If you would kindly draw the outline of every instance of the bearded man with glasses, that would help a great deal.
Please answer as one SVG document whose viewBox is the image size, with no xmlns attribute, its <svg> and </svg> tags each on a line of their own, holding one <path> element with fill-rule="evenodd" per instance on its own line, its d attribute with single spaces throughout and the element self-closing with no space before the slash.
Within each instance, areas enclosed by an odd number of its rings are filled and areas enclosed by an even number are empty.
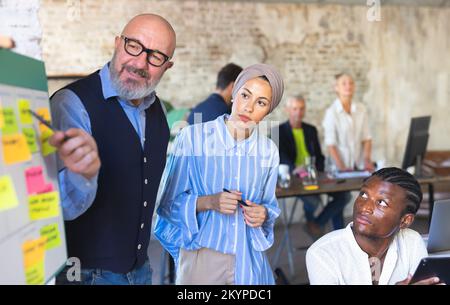
<svg viewBox="0 0 450 305">
<path fill-rule="evenodd" d="M 100 70 L 57 91 L 51 98 L 51 107 L 54 124 L 60 131 L 54 133 L 49 142 L 58 149 L 59 163 L 59 178 L 69 257 L 77 257 L 81 264 L 80 276 L 71 273 L 73 268 L 66 268 L 57 277 L 57 284 L 151 284 L 152 271 L 148 260 L 147 249 L 150 238 L 152 216 L 158 189 L 165 164 L 169 130 L 162 105 L 155 92 L 157 86 L 165 71 L 173 66 L 172 58 L 176 43 L 176 35 L 171 25 L 163 17 L 152 14 L 142 14 L 131 19 L 123 30 L 121 35 L 115 38 L 115 48 L 112 60 Z"/>
</svg>

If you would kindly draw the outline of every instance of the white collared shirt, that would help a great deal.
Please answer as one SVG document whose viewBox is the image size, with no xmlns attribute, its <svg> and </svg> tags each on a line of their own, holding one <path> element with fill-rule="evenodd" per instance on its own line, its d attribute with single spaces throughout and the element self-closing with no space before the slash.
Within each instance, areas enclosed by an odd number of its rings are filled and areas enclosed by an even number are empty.
<svg viewBox="0 0 450 305">
<path fill-rule="evenodd" d="M 324 119 L 322 123 L 324 130 L 326 146 L 335 145 L 343 162 L 347 168 L 355 168 L 364 169 L 363 148 L 362 141 L 369 140 L 372 138 L 369 130 L 368 118 L 366 109 L 364 104 L 352 102 L 351 107 L 351 114 L 348 114 L 344 109 L 340 100 L 336 99 L 330 107 L 326 111 Z"/>
<path fill-rule="evenodd" d="M 368 254 L 363 251 L 357 243 L 351 228 L 354 223 L 350 223 L 346 228 L 328 233 L 313 244 L 308 250 L 306 256 L 306 262 L 309 280 L 311 285 L 372 285 L 372 272 L 369 262 Z M 402 229 L 396 235 L 388 249 L 379 280 L 379 285 L 394 284 L 407 278 L 408 274 L 414 274 L 415 271 L 422 258 L 428 256 L 424 241 L 420 234 L 413 230 L 409 229 Z"/>
</svg>

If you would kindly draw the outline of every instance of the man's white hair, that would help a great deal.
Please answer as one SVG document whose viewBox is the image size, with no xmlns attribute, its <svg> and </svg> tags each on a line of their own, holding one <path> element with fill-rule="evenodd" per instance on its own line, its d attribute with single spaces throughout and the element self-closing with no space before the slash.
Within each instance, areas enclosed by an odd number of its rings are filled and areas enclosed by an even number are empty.
<svg viewBox="0 0 450 305">
<path fill-rule="evenodd" d="M 291 96 L 287 99 L 286 106 L 286 107 L 290 107 L 293 101 L 303 101 L 305 103 L 306 101 L 303 95 L 299 94 L 298 95 L 292 96 Z"/>
</svg>

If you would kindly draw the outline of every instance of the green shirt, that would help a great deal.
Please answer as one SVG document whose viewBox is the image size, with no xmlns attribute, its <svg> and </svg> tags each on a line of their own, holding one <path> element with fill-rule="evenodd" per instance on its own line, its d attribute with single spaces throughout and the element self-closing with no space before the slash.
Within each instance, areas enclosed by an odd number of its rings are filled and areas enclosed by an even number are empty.
<svg viewBox="0 0 450 305">
<path fill-rule="evenodd" d="M 297 154 L 296 155 L 295 165 L 297 166 L 304 165 L 305 163 L 305 158 L 310 156 L 309 155 L 305 142 L 303 129 L 301 128 L 293 128 L 292 130 L 294 138 L 296 145 Z"/>
</svg>

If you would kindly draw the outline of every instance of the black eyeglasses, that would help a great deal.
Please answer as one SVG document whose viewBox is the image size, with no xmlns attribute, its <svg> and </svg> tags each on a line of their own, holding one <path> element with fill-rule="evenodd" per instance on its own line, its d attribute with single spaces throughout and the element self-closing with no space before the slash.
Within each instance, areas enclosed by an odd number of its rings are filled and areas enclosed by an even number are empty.
<svg viewBox="0 0 450 305">
<path fill-rule="evenodd" d="M 160 51 L 146 48 L 138 41 L 134 39 L 129 38 L 122 35 L 121 38 L 124 39 L 124 48 L 127 53 L 132 56 L 139 56 L 142 52 L 146 52 L 147 56 L 147 62 L 151 65 L 157 67 L 161 66 L 171 58 Z"/>
</svg>

